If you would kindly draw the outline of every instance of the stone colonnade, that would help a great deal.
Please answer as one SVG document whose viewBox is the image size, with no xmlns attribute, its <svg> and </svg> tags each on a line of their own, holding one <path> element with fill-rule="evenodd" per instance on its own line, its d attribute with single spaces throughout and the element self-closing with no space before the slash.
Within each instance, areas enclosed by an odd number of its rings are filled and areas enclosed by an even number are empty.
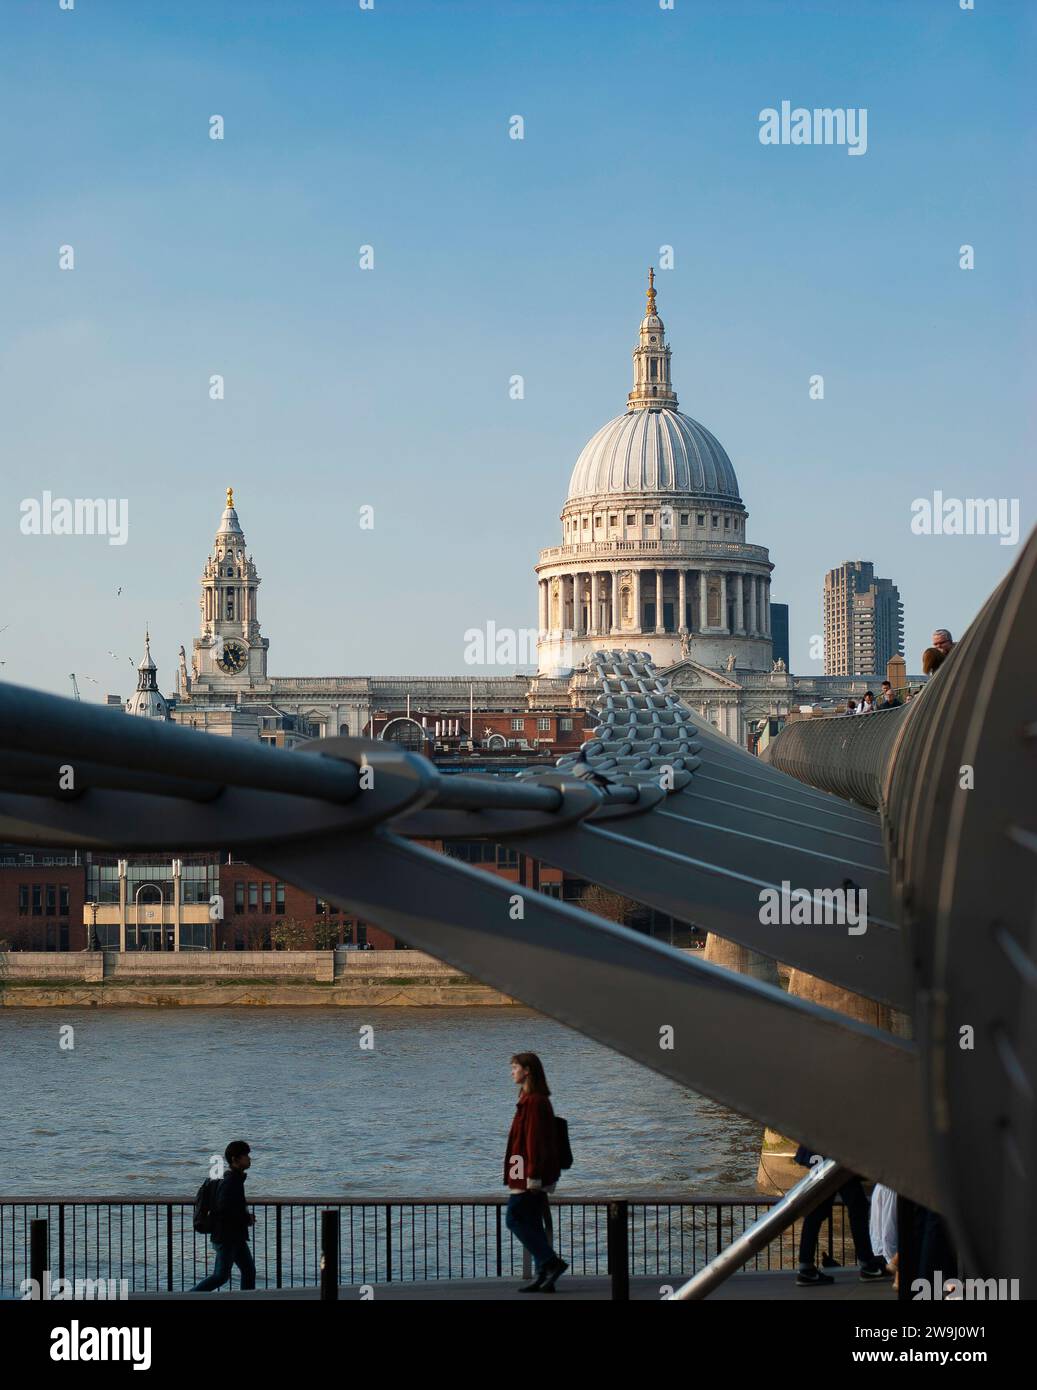
<svg viewBox="0 0 1037 1390">
<path fill-rule="evenodd" d="M 678 632 L 682 626 L 691 631 L 770 638 L 770 578 L 744 570 L 695 567 L 682 568 L 648 566 L 639 568 L 577 570 L 539 579 L 539 631 L 542 638 L 554 633 L 569 632 L 576 636 L 605 636 L 636 632 Z M 648 604 L 654 608 L 654 623 L 649 627 L 644 621 Z M 672 609 L 667 623 L 667 605 Z"/>
</svg>

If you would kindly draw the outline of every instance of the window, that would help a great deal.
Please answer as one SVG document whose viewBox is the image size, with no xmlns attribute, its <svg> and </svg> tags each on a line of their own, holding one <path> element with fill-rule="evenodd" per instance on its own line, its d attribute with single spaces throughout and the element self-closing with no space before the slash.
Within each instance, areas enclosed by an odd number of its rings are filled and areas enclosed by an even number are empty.
<svg viewBox="0 0 1037 1390">
<path fill-rule="evenodd" d="M 618 524 L 618 518 L 617 514 L 609 514 L 609 526 L 614 527 Z"/>
<path fill-rule="evenodd" d="M 635 514 L 629 513 L 626 516 L 626 525 L 631 526 L 635 525 Z"/>
<path fill-rule="evenodd" d="M 573 728 L 573 720 L 569 717 L 561 717 L 559 720 L 559 732 L 571 732 Z"/>
<path fill-rule="evenodd" d="M 689 524 L 689 514 L 683 512 L 680 516 L 680 525 L 685 526 Z"/>
<path fill-rule="evenodd" d="M 268 881 L 264 881 L 262 885 L 262 910 L 264 914 L 270 914 L 272 906 L 272 884 Z"/>
<path fill-rule="evenodd" d="M 700 526 L 704 526 L 705 518 L 704 514 L 697 514 L 697 524 Z"/>
<path fill-rule="evenodd" d="M 595 518 L 595 526 L 600 527 L 603 523 L 603 519 L 600 515 Z"/>
<path fill-rule="evenodd" d="M 276 883 L 276 911 L 278 915 L 282 915 L 285 911 L 285 897 L 286 889 L 284 883 Z"/>
<path fill-rule="evenodd" d="M 725 516 L 724 521 L 724 529 L 730 529 L 730 517 Z"/>
<path fill-rule="evenodd" d="M 40 885 L 32 885 L 32 915 L 42 915 L 42 891 Z"/>
<path fill-rule="evenodd" d="M 511 721 L 511 728 L 513 732 L 520 732 L 524 731 L 525 723 L 524 719 L 520 718 L 513 718 Z"/>
<path fill-rule="evenodd" d="M 443 844 L 443 852 L 449 856 L 470 863 L 496 862 L 496 848 L 493 844 L 482 841 L 449 841 Z"/>
<path fill-rule="evenodd" d="M 29 886 L 26 884 L 19 884 L 19 898 L 18 909 L 19 915 L 28 915 L 29 909 Z"/>
<path fill-rule="evenodd" d="M 69 904 L 70 893 L 68 885 L 60 885 L 59 915 L 68 917 L 70 909 Z"/>
<path fill-rule="evenodd" d="M 582 522 L 584 529 L 587 529 L 589 525 L 589 518 L 585 516 L 582 520 Z"/>
<path fill-rule="evenodd" d="M 255 882 L 249 882 L 248 887 L 248 905 L 250 913 L 258 911 L 258 884 Z"/>
<path fill-rule="evenodd" d="M 245 906 L 245 886 L 243 881 L 237 881 L 234 886 L 234 913 L 237 915 L 243 914 Z"/>
<path fill-rule="evenodd" d="M 496 863 L 498 868 L 502 868 L 513 869 L 518 867 L 518 851 L 514 848 L 498 845 L 496 848 Z"/>
<path fill-rule="evenodd" d="M 645 525 L 654 525 L 654 513 L 645 513 Z"/>
<path fill-rule="evenodd" d="M 712 528 L 717 530 L 718 526 L 718 516 L 714 514 L 712 517 Z"/>
<path fill-rule="evenodd" d="M 537 726 L 538 732 L 549 732 L 551 728 L 551 719 L 548 717 L 538 717 L 537 722 Z"/>
</svg>

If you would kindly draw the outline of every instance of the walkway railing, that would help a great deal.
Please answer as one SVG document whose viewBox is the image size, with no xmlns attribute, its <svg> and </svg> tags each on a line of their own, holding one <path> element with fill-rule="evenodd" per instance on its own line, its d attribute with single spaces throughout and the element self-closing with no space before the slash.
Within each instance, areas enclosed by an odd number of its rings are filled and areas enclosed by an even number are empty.
<svg viewBox="0 0 1037 1390">
<path fill-rule="evenodd" d="M 267 1198 L 251 1204 L 256 1220 L 250 1234 L 259 1288 L 313 1287 L 320 1283 L 321 1211 L 339 1210 L 340 1222 L 338 1283 L 344 1287 L 395 1281 L 522 1277 L 524 1251 L 504 1225 L 504 1196 L 470 1198 Z M 30 1270 L 30 1223 L 41 1218 L 48 1222 L 46 1263 L 51 1279 L 125 1280 L 130 1293 L 188 1290 L 212 1268 L 214 1255 L 206 1237 L 193 1231 L 191 1201 L 180 1198 L 7 1198 L 0 1199 L 0 1295 L 19 1297 Z M 697 1272 L 768 1210 L 776 1199 L 733 1195 L 681 1196 L 656 1194 L 627 1197 L 551 1197 L 554 1243 L 574 1274 L 600 1277 L 649 1276 L 671 1286 Z M 795 1267 L 798 1226 L 753 1256 L 746 1268 L 765 1270 Z M 822 1231 L 820 1245 L 842 1265 L 854 1259 L 844 1209 L 838 1204 Z M 612 1255 L 627 1245 L 626 1271 L 618 1269 Z"/>
</svg>

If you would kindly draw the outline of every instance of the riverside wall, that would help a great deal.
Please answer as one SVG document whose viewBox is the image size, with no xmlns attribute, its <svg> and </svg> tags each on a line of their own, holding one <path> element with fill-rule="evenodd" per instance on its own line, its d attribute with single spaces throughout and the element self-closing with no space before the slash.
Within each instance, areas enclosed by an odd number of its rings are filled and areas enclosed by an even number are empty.
<svg viewBox="0 0 1037 1390">
<path fill-rule="evenodd" d="M 251 1006 L 255 1007 L 325 1007 L 514 1005 L 518 1002 L 421 952 L 413 951 L 207 951 L 143 953 L 87 952 L 0 952 L 0 1008 Z"/>
</svg>

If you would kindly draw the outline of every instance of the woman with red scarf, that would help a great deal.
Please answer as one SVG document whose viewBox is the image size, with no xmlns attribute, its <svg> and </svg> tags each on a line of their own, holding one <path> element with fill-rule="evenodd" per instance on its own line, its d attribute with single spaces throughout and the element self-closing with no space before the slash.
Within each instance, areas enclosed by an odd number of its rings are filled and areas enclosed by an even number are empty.
<svg viewBox="0 0 1037 1390">
<path fill-rule="evenodd" d="M 518 1291 L 553 1293 L 558 1277 L 569 1267 L 550 1246 L 544 1226 L 546 1195 L 555 1189 L 560 1173 L 557 1149 L 555 1119 L 543 1066 L 536 1053 L 519 1053 L 511 1058 L 511 1077 L 520 1090 L 518 1104 L 509 1134 L 504 1169 L 504 1182 L 512 1191 L 506 1210 L 506 1225 L 530 1253 L 536 1268 L 536 1277 Z"/>
</svg>

